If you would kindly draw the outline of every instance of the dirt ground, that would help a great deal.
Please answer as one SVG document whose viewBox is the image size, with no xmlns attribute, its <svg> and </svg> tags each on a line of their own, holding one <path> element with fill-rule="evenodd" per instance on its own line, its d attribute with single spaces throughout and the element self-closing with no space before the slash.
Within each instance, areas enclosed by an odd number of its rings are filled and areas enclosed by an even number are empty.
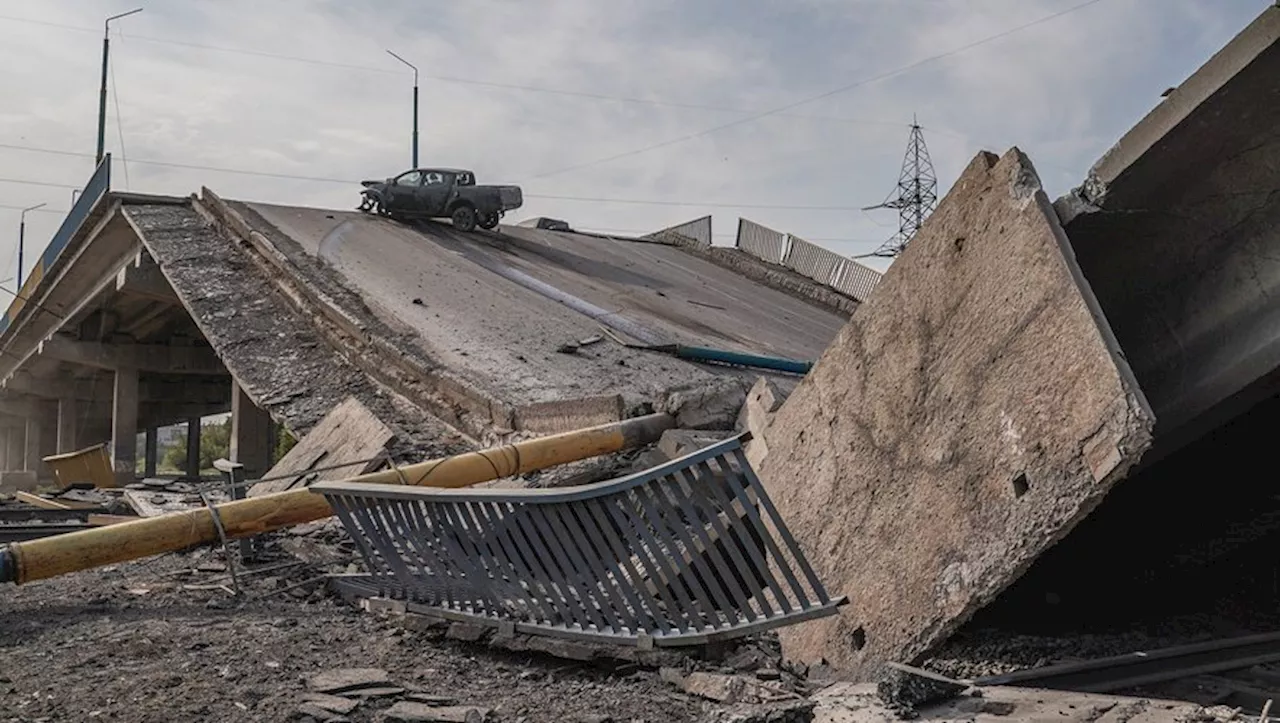
<svg viewBox="0 0 1280 723">
<path fill-rule="evenodd" d="M 396 686 L 492 710 L 489 720 L 500 722 L 697 721 L 709 715 L 711 705 L 673 688 L 648 670 L 611 671 L 536 654 L 514 654 L 452 641 L 435 641 L 349 606 L 312 585 L 284 591 L 290 584 L 314 578 L 325 569 L 300 567 L 241 580 L 246 601 L 238 604 L 219 584 L 231 586 L 225 574 L 217 570 L 220 554 L 197 550 L 0 589 L 0 721 L 18 723 L 103 720 L 130 723 L 188 721 L 298 721 L 307 676 L 330 668 L 384 668 Z M 368 699 L 347 716 L 351 721 L 379 721 L 395 697 Z M 291 559 L 277 550 L 260 567 Z"/>
</svg>

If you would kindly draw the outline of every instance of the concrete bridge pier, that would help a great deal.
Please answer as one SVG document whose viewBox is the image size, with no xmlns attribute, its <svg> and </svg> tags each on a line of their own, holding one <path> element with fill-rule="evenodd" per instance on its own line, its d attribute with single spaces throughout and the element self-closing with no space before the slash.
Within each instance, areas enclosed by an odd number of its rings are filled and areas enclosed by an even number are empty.
<svg viewBox="0 0 1280 723">
<path fill-rule="evenodd" d="M 111 442 L 110 448 L 113 467 L 118 484 L 122 486 L 131 483 L 136 475 L 136 454 L 138 423 L 138 369 L 131 367 L 120 367 L 115 370 L 112 409 Z"/>
<path fill-rule="evenodd" d="M 255 405 L 238 383 L 232 381 L 232 410 L 230 444 L 229 452 L 231 460 L 243 464 L 243 479 L 260 478 L 271 468 L 272 444 L 272 421 L 268 413 Z"/>
<path fill-rule="evenodd" d="M 0 427 L 4 431 L 5 451 L 5 462 L 4 471 L 19 471 L 23 468 L 25 439 L 25 422 L 16 418 L 6 417 L 0 420 Z"/>
<path fill-rule="evenodd" d="M 63 397 L 57 400 L 56 425 L 56 452 L 60 454 L 75 451 L 77 447 L 77 434 L 80 420 L 77 413 L 77 400 L 73 397 Z"/>
<path fill-rule="evenodd" d="M 187 455 L 185 466 L 185 473 L 188 478 L 197 479 L 200 474 L 200 457 L 201 417 L 192 417 L 187 419 L 187 443 L 186 447 Z"/>
<path fill-rule="evenodd" d="M 158 460 L 158 428 L 154 426 L 149 426 L 145 429 L 144 458 L 144 466 L 143 477 L 150 478 L 157 476 Z"/>
</svg>

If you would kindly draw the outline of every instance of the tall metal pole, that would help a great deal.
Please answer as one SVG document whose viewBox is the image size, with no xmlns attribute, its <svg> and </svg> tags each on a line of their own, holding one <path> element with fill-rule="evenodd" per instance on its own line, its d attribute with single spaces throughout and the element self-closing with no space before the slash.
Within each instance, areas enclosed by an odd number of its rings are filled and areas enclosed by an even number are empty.
<svg viewBox="0 0 1280 723">
<path fill-rule="evenodd" d="M 27 212 L 36 210 L 45 206 L 45 202 L 40 204 L 22 209 L 20 215 L 20 224 L 18 244 L 17 263 L 17 287 L 20 292 L 23 282 L 24 254 L 25 236 L 25 216 Z"/>
<path fill-rule="evenodd" d="M 386 52 L 393 57 L 413 70 L 414 74 L 413 97 L 413 115 L 412 142 L 412 168 L 418 168 L 419 127 L 419 94 L 418 69 L 412 64 L 392 51 L 388 49 Z"/>
<path fill-rule="evenodd" d="M 108 17 L 104 24 L 104 35 L 98 119 L 97 134 L 97 144 L 95 166 L 101 163 L 104 155 L 105 147 L 105 128 L 107 97 L 107 88 L 109 53 L 109 24 L 113 20 L 125 17 L 142 11 L 144 8 L 137 8 L 128 12 Z"/>
</svg>

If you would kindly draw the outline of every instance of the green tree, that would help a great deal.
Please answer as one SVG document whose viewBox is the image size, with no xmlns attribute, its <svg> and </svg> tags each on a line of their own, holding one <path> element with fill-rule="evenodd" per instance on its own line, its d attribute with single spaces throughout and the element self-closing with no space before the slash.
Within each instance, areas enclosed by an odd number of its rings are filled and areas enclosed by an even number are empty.
<svg viewBox="0 0 1280 723">
<path fill-rule="evenodd" d="M 296 445 L 297 439 L 282 425 L 277 425 L 277 439 L 273 457 L 273 461 L 278 461 Z"/>
<path fill-rule="evenodd" d="M 221 422 L 206 422 L 201 425 L 199 462 L 201 471 L 211 470 L 213 461 L 219 458 L 228 458 L 231 422 L 229 417 Z M 166 468 L 185 471 L 187 455 L 186 438 L 184 434 L 176 444 L 166 450 L 161 465 Z"/>
</svg>

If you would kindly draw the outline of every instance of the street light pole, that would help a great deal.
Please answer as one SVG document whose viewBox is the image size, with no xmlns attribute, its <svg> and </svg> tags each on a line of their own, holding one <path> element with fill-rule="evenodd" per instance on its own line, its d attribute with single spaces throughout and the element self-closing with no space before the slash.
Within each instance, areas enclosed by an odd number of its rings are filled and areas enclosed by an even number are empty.
<svg viewBox="0 0 1280 723">
<path fill-rule="evenodd" d="M 413 98 L 413 119 L 412 142 L 412 166 L 414 169 L 418 168 L 418 163 L 419 133 L 418 129 L 419 121 L 419 95 L 418 68 L 400 56 L 388 49 L 387 53 L 412 69 L 414 73 Z"/>
<path fill-rule="evenodd" d="M 21 290 L 23 279 L 24 254 L 25 236 L 25 216 L 27 212 L 36 210 L 46 206 L 45 202 L 40 204 L 22 209 L 20 215 L 20 224 L 18 244 L 17 263 L 17 289 Z"/>
<path fill-rule="evenodd" d="M 127 12 L 108 17 L 104 24 L 104 38 L 101 74 L 100 97 L 98 117 L 97 138 L 96 164 L 100 164 L 104 155 L 106 106 L 107 102 L 107 88 L 109 53 L 109 22 L 143 11 L 141 7 Z"/>
</svg>

